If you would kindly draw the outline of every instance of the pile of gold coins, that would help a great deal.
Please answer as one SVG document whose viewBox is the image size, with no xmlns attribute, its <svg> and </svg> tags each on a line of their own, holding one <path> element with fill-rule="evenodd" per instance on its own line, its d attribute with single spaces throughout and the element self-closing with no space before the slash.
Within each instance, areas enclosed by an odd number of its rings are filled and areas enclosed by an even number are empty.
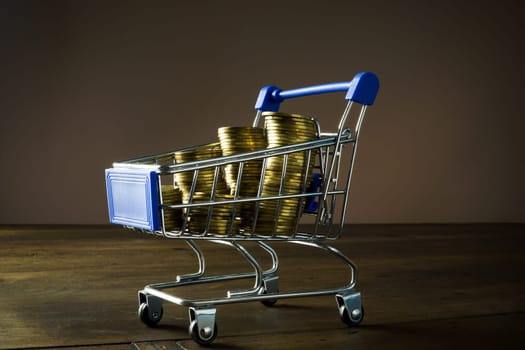
<svg viewBox="0 0 525 350">
<path fill-rule="evenodd" d="M 180 230 L 182 223 L 182 209 L 178 208 L 179 209 L 168 208 L 164 207 L 164 222 L 166 231 L 173 231 Z M 162 196 L 162 200 L 164 205 L 173 205 L 182 203 L 182 193 L 178 187 L 173 185 L 161 185 Z"/>
<path fill-rule="evenodd" d="M 265 200 L 223 204 L 186 207 L 183 211 L 165 210 L 165 218 L 166 229 L 180 229 L 182 217 L 188 216 L 186 228 L 190 233 L 202 233 L 207 232 L 220 235 L 245 233 L 265 236 L 274 235 L 292 235 L 295 231 L 300 211 L 304 203 L 302 197 L 285 199 Z M 317 121 L 313 117 L 275 112 L 263 112 L 264 128 L 239 126 L 231 127 L 222 127 L 218 129 L 218 142 L 176 151 L 173 155 L 176 164 L 228 156 L 314 140 L 319 137 Z M 164 204 L 218 202 L 257 197 L 260 185 L 263 160 L 244 160 L 242 167 L 238 161 L 220 167 L 214 191 L 212 190 L 217 167 L 200 168 L 192 193 L 192 185 L 194 181 L 194 171 L 177 172 L 174 176 L 174 186 L 166 187 L 162 185 Z M 272 197 L 302 193 L 307 185 L 315 159 L 313 152 L 308 165 L 308 151 L 290 153 L 287 157 L 286 168 L 284 155 L 267 158 L 260 197 Z"/>
<path fill-rule="evenodd" d="M 217 142 L 175 152 L 175 160 L 177 164 L 219 157 L 222 157 L 222 151 L 220 143 Z M 209 168 L 199 169 L 198 176 L 195 187 L 194 192 L 208 193 L 208 200 L 211 192 L 215 174 L 215 167 L 211 167 Z M 180 187 L 183 197 L 183 202 L 187 203 L 189 201 L 191 189 L 194 177 L 194 171 L 183 172 L 175 173 L 174 178 L 175 183 Z M 226 184 L 220 176 L 216 186 L 216 193 L 228 193 L 229 191 Z"/>
<path fill-rule="evenodd" d="M 177 164 L 220 157 L 222 156 L 222 151 L 220 143 L 217 142 L 175 152 L 175 160 Z M 199 169 L 193 195 L 191 198 L 192 203 L 205 202 L 210 201 L 215 174 L 215 167 Z M 190 209 L 186 209 L 188 217 L 187 229 L 191 232 L 203 232 L 206 227 L 209 206 L 198 206 Z M 175 173 L 174 178 L 175 184 L 180 187 L 182 194 L 182 203 L 189 203 L 194 175 L 194 171 L 183 172 Z M 211 221 L 209 231 L 213 230 L 217 233 L 225 233 L 228 227 L 230 221 L 228 216 L 224 214 L 227 208 L 217 208 Z M 219 200 L 220 196 L 225 196 L 229 194 L 229 190 L 222 176 L 219 176 L 215 188 L 215 200 Z M 231 204 L 229 210 L 231 214 Z M 223 215 L 218 215 L 220 211 Z"/>
<path fill-rule="evenodd" d="M 240 219 L 233 211 L 233 204 L 218 204 L 212 206 L 206 205 L 191 207 L 189 210 L 189 223 L 188 227 L 190 232 L 200 233 L 207 232 L 224 235 L 231 233 L 229 232 L 238 233 L 239 229 Z M 193 203 L 206 202 L 210 201 L 210 192 L 196 192 L 193 196 Z M 221 193 L 216 193 L 214 200 L 217 202 L 234 199 L 232 195 Z M 207 226 L 209 221 L 209 226 Z"/>
<path fill-rule="evenodd" d="M 267 143 L 263 128 L 253 127 L 222 127 L 218 129 L 218 134 L 223 156 L 227 156 L 247 152 L 258 150 L 266 148 Z M 239 185 L 238 196 L 252 197 L 256 195 L 261 173 L 262 164 L 262 160 L 251 160 L 243 163 L 241 182 Z M 240 163 L 227 164 L 224 168 L 224 172 L 226 184 L 230 187 L 232 194 L 237 190 L 237 182 Z"/>
<path fill-rule="evenodd" d="M 268 157 L 261 197 L 302 193 L 308 180 L 305 176 L 307 165 L 310 173 L 316 157 L 312 155 L 308 165 L 308 151 L 289 153 L 286 165 L 286 171 L 283 172 L 284 168 L 285 156 Z M 264 112 L 266 136 L 269 148 L 314 140 L 318 138 L 317 122 L 314 118 L 295 114 L 288 114 L 276 112 Z M 302 207 L 304 200 L 300 198 L 265 201 L 261 201 L 256 226 L 256 233 L 264 235 L 272 233 L 279 235 L 290 235 L 295 232 L 299 211 Z"/>
<path fill-rule="evenodd" d="M 226 156 L 258 150 L 266 148 L 267 143 L 263 128 L 253 127 L 222 127 L 218 129 L 218 134 L 223 156 Z M 240 185 L 238 179 L 240 168 L 240 163 L 235 163 L 224 165 L 224 174 L 226 183 L 230 189 L 230 193 L 233 195 L 237 194 L 237 198 L 245 198 L 256 197 L 260 181 L 262 165 L 262 160 L 252 160 L 243 162 Z M 243 228 L 251 227 L 253 221 L 255 206 L 255 202 L 248 202 L 241 204 L 237 207 Z"/>
</svg>

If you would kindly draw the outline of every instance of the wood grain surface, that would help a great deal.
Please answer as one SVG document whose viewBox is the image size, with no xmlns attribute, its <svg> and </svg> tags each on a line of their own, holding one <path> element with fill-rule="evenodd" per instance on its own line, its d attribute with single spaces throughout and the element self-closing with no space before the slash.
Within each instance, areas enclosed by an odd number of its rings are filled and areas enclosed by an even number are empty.
<svg viewBox="0 0 525 350">
<path fill-rule="evenodd" d="M 340 321 L 333 296 L 279 300 L 273 308 L 257 302 L 217 306 L 218 337 L 211 347 L 219 349 L 403 349 L 475 347 L 480 348 L 518 348 L 525 336 L 525 224 L 486 224 L 481 225 L 348 225 L 342 238 L 332 243 L 351 258 L 360 267 L 358 288 L 362 293 L 366 315 L 361 327 L 350 328 Z M 184 241 L 163 239 L 112 226 L 2 226 L 0 230 L 0 349 L 69 348 L 108 350 L 192 349 L 199 348 L 188 336 L 188 309 L 165 302 L 163 319 L 155 329 L 146 327 L 137 318 L 137 292 L 147 284 L 174 280 L 176 275 L 195 271 L 197 267 L 194 254 Z M 346 283 L 347 274 L 341 263 L 333 257 L 315 249 L 277 242 L 274 246 L 281 259 L 279 287 L 283 291 L 336 287 Z M 206 255 L 209 274 L 248 272 L 250 267 L 237 252 L 226 246 L 203 242 L 201 246 Z M 180 288 L 175 294 L 193 298 L 223 297 L 227 291 L 252 286 L 252 279 L 232 282 Z M 253 244 L 246 244 L 267 267 L 270 263 L 268 257 Z"/>
</svg>

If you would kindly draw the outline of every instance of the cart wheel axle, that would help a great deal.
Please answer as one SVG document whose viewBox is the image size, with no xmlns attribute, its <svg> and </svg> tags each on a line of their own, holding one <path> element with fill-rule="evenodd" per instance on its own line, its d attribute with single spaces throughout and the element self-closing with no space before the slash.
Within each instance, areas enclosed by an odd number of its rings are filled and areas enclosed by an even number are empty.
<svg viewBox="0 0 525 350">
<path fill-rule="evenodd" d="M 218 331 L 216 323 L 214 324 L 213 329 L 210 327 L 204 327 L 200 329 L 199 328 L 197 321 L 192 321 L 189 326 L 189 333 L 192 339 L 198 344 L 206 346 L 211 344 L 215 340 Z"/>
<path fill-rule="evenodd" d="M 360 324 L 364 318 L 364 308 L 361 303 L 361 297 L 359 292 L 349 294 L 345 295 L 336 295 L 336 300 L 338 307 L 339 314 L 342 321 L 349 326 L 356 326 Z"/>
<path fill-rule="evenodd" d="M 340 311 L 340 316 L 342 321 L 349 326 L 357 326 L 360 324 L 364 317 L 365 311 L 364 313 L 364 308 L 362 305 L 360 308 L 354 309 L 349 313 L 345 306 Z"/>
<path fill-rule="evenodd" d="M 216 309 L 214 308 L 204 308 L 202 309 L 191 307 L 189 309 L 189 314 L 190 322 L 188 330 L 191 337 L 195 342 L 201 345 L 210 345 L 215 339 L 217 335 L 217 325 L 215 321 Z"/>
<path fill-rule="evenodd" d="M 148 306 L 147 303 L 141 303 L 138 311 L 139 319 L 145 324 L 150 327 L 155 327 L 161 319 L 163 315 L 163 309 L 161 306 L 160 311 L 161 312 L 151 312 L 151 314 Z"/>
</svg>

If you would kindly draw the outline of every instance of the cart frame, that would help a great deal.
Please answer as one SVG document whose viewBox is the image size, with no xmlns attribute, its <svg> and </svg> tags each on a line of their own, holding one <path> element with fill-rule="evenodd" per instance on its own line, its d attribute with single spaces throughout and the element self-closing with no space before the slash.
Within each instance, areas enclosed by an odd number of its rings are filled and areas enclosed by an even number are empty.
<svg viewBox="0 0 525 350">
<path fill-rule="evenodd" d="M 336 133 L 322 133 L 317 123 L 319 139 L 311 141 L 238 154 L 178 164 L 172 162 L 164 163 L 175 151 L 113 163 L 113 167 L 106 170 L 106 183 L 110 221 L 128 228 L 167 238 L 184 240 L 196 254 L 198 265 L 197 272 L 177 276 L 175 281 L 150 284 L 138 292 L 139 317 L 147 326 L 154 326 L 162 319 L 164 301 L 189 308 L 189 333 L 196 342 L 202 345 L 211 344 L 217 335 L 216 305 L 255 301 L 259 301 L 268 306 L 273 305 L 279 299 L 335 295 L 340 318 L 350 326 L 358 325 L 364 317 L 361 295 L 355 288 L 357 283 L 357 267 L 350 259 L 337 249 L 325 242 L 339 238 L 343 230 L 360 131 L 367 107 L 373 104 L 379 88 L 379 81 L 373 73 L 365 72 L 356 75 L 351 81 L 320 85 L 290 90 L 281 90 L 274 86 L 266 86 L 261 89 L 255 105 L 257 112 L 252 126 L 258 126 L 264 111 L 278 112 L 281 102 L 286 99 L 333 92 L 346 92 L 347 105 L 342 115 Z M 272 241 L 282 241 L 297 245 L 320 249 L 339 258 L 349 271 L 348 283 L 340 287 L 324 289 L 280 292 L 278 285 L 279 258 L 277 253 L 268 243 Z M 305 208 L 303 204 L 299 206 L 297 213 L 299 219 L 305 213 L 315 219 L 308 231 L 297 222 L 294 233 L 287 235 L 277 234 L 275 226 L 272 232 L 262 234 L 256 231 L 256 226 L 259 204 L 264 201 L 280 201 L 297 198 L 315 203 L 313 207 Z M 261 179 L 256 197 L 242 198 L 238 196 L 241 181 L 237 181 L 237 187 L 231 200 L 215 200 L 215 193 L 221 167 L 231 163 L 239 165 L 238 180 L 242 177 L 245 161 L 262 160 Z M 206 267 L 205 255 L 197 243 L 200 239 L 234 248 L 246 259 L 253 268 L 252 272 L 205 277 Z M 227 233 L 217 234 L 209 230 L 212 208 L 217 205 L 231 204 L 234 218 L 237 206 L 243 203 L 254 203 L 256 208 L 253 230 L 236 232 L 231 224 Z M 225 297 L 193 299 L 179 297 L 165 290 L 186 286 L 220 282 L 247 278 L 254 279 L 254 287 L 244 290 L 227 292 Z M 162 178 L 173 175 L 179 172 L 193 172 L 193 181 L 188 202 L 179 204 L 164 204 L 161 190 Z M 283 194 L 288 158 L 297 151 L 307 155 L 307 165 L 315 157 L 314 167 L 306 166 L 301 193 Z M 261 197 L 262 185 L 268 158 L 279 156 L 283 158 L 279 195 Z M 194 203 L 192 199 L 201 169 L 213 169 L 215 174 L 209 200 Z M 208 207 L 208 220 L 202 232 L 190 232 L 187 225 L 191 210 L 197 207 Z M 242 241 L 253 241 L 272 258 L 272 267 L 264 270 L 251 252 L 243 245 Z M 165 210 L 184 209 L 183 222 L 179 231 L 167 231 L 164 218 Z M 312 175 L 315 168 L 317 176 L 311 188 L 307 188 L 307 176 Z M 343 158 L 345 146 L 351 146 L 350 157 Z M 356 120 L 353 128 L 346 127 L 352 118 Z M 362 108 L 355 114 L 352 107 L 357 104 Z M 346 164 L 346 173 L 341 173 Z M 189 150 L 197 146 L 182 149 Z"/>
</svg>

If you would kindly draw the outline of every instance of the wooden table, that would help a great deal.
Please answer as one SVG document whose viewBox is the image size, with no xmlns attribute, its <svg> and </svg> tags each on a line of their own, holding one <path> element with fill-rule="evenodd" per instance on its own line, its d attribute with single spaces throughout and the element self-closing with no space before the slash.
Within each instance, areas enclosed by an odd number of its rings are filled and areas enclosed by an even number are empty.
<svg viewBox="0 0 525 350">
<path fill-rule="evenodd" d="M 487 224 L 483 225 L 348 225 L 342 238 L 333 244 L 347 254 L 359 267 L 358 289 L 362 292 L 366 315 L 361 327 L 350 328 L 340 321 L 334 296 L 281 300 L 272 308 L 257 302 L 217 306 L 218 336 L 212 347 L 218 349 L 433 349 L 469 347 L 486 348 L 519 348 L 525 336 L 525 224 Z M 146 284 L 174 280 L 176 275 L 195 271 L 197 267 L 193 252 L 183 241 L 162 239 L 113 226 L 2 226 L 0 230 L 0 349 L 63 348 L 110 350 L 189 349 L 200 348 L 188 337 L 188 308 L 170 304 L 164 304 L 164 316 L 157 328 L 147 328 L 137 318 L 137 291 Z M 343 285 L 347 276 L 339 261 L 324 253 L 311 248 L 279 243 L 274 245 L 281 258 L 280 291 Z M 232 273 L 249 271 L 249 265 L 229 247 L 202 242 L 210 273 Z M 179 290 L 183 296 L 225 296 L 226 290 L 252 286 L 253 280 L 216 285 L 204 285 Z"/>
</svg>

